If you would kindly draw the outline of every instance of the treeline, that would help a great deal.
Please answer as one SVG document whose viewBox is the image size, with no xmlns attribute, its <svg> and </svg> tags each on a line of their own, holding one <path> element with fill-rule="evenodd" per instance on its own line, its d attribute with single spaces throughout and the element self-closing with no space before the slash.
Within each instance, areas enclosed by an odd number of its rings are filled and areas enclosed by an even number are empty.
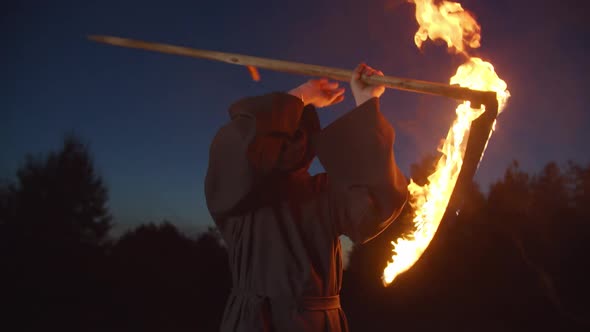
<svg viewBox="0 0 590 332">
<path fill-rule="evenodd" d="M 0 186 L 0 277 L 2 308 L 0 329 L 4 331 L 28 331 L 36 329 L 71 331 L 217 331 L 231 283 L 225 248 L 214 227 L 194 238 L 181 233 L 170 223 L 150 223 L 130 230 L 115 240 L 108 235 L 113 225 L 108 206 L 107 188 L 93 167 L 88 150 L 77 138 L 69 137 L 60 150 L 41 158 L 28 157 L 17 172 L 16 182 Z M 383 287 L 379 278 L 392 250 L 390 241 L 411 229 L 411 211 L 408 207 L 397 222 L 368 244 L 354 248 L 344 278 L 342 301 L 352 331 L 474 331 L 514 331 L 533 330 L 590 331 L 590 284 L 586 273 L 590 246 L 590 167 L 571 162 L 562 168 L 550 162 L 537 174 L 527 174 L 515 163 L 509 166 L 502 179 L 492 185 L 485 196 L 474 183 L 459 217 L 446 222 L 421 260 L 409 271 L 401 275 L 388 287 Z M 411 168 L 412 178 L 424 183 L 433 159 L 428 158 Z"/>
<path fill-rule="evenodd" d="M 447 220 L 423 256 L 412 269 L 398 277 L 390 287 L 384 288 L 375 281 L 381 275 L 384 263 L 392 254 L 390 241 L 410 227 L 411 211 L 407 212 L 400 220 L 372 242 L 353 251 L 349 269 L 345 273 L 343 295 L 353 330 L 371 331 L 397 329 L 415 331 L 447 330 L 454 331 L 590 331 L 590 285 L 587 281 L 590 247 L 590 166 L 583 167 L 571 162 L 562 170 L 554 163 L 549 163 L 537 174 L 526 174 L 515 162 L 507 168 L 502 179 L 491 185 L 486 196 L 474 184 L 467 195 L 464 207 L 455 220 Z M 412 169 L 418 180 L 424 174 L 425 164 Z"/>
</svg>

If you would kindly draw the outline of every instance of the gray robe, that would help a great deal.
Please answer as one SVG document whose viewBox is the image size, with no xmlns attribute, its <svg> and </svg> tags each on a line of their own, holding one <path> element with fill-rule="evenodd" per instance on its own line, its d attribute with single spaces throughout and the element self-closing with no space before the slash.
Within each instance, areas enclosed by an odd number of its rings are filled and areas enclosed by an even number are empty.
<svg viewBox="0 0 590 332">
<path fill-rule="evenodd" d="M 219 228 L 227 245 L 233 280 L 233 289 L 228 299 L 220 331 L 348 331 L 347 322 L 338 297 L 342 281 L 341 247 L 339 236 L 343 234 L 359 245 L 378 235 L 398 216 L 407 199 L 407 181 L 395 163 L 393 151 L 394 130 L 379 110 L 379 100 L 375 97 L 344 115 L 312 138 L 313 148 L 327 173 L 310 176 L 307 170 L 308 164 L 288 174 L 278 172 L 275 168 L 283 138 L 297 130 L 303 112 L 311 112 L 299 99 L 285 93 L 273 93 L 262 96 L 248 98 L 234 104 L 230 109 L 231 121 L 219 130 L 211 145 L 205 188 L 208 209 Z"/>
</svg>

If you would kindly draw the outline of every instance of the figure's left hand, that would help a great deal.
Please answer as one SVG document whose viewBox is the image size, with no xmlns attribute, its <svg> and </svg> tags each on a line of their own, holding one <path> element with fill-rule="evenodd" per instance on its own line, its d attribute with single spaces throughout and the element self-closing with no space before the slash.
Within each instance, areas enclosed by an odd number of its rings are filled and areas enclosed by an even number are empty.
<svg viewBox="0 0 590 332">
<path fill-rule="evenodd" d="M 350 82 L 352 93 L 357 105 L 358 106 L 362 104 L 368 100 L 374 97 L 379 98 L 384 92 L 386 88 L 382 85 L 374 85 L 365 83 L 362 79 L 362 75 L 369 76 L 376 75 L 380 76 L 384 76 L 382 72 L 378 70 L 372 68 L 361 62 L 354 71 Z"/>
<path fill-rule="evenodd" d="M 339 83 L 329 81 L 326 79 L 312 79 L 292 90 L 288 93 L 302 99 L 305 105 L 311 104 L 318 108 L 334 105 L 340 102 L 344 99 L 345 88 L 339 88 Z"/>
</svg>

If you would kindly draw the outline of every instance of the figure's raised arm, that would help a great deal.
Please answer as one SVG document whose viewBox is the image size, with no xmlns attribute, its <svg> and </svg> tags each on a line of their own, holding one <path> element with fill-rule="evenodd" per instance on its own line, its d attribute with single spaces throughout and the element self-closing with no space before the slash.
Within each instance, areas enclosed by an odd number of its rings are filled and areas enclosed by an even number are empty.
<svg viewBox="0 0 590 332">
<path fill-rule="evenodd" d="M 306 122 L 316 123 L 319 131 L 319 122 L 314 110 L 303 114 L 306 108 L 325 107 L 339 103 L 344 97 L 344 89 L 339 87 L 337 82 L 332 82 L 325 79 L 312 79 L 287 92 L 276 92 L 261 96 L 243 98 L 232 105 L 229 110 L 231 121 L 220 129 L 213 140 L 210 149 L 209 162 L 205 184 L 205 193 L 209 210 L 214 218 L 232 213 L 258 186 L 265 176 L 278 169 L 284 171 L 297 164 L 303 156 L 293 148 L 306 143 L 302 140 L 300 124 Z M 316 121 L 304 121 L 313 117 Z"/>
<path fill-rule="evenodd" d="M 379 111 L 379 98 L 384 89 L 377 86 L 369 86 L 359 81 L 361 75 L 382 74 L 365 65 L 359 65 L 351 83 L 357 107 L 334 122 L 319 134 L 315 142 L 316 151 L 320 161 L 326 170 L 328 179 L 327 194 L 336 233 L 349 236 L 355 243 L 364 243 L 379 234 L 398 216 L 407 199 L 407 180 L 396 164 L 393 148 L 395 136 L 394 129 Z"/>
</svg>

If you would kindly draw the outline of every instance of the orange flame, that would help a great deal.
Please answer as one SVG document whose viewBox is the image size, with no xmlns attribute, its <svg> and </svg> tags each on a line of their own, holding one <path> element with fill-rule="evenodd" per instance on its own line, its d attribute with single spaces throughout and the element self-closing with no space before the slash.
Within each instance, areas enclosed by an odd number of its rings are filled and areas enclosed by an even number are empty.
<svg viewBox="0 0 590 332">
<path fill-rule="evenodd" d="M 436 5 L 434 0 L 409 0 L 414 2 L 416 6 L 416 19 L 420 26 L 415 35 L 415 42 L 418 48 L 429 38 L 433 41 L 439 39 L 446 41 L 448 48 L 458 53 L 466 53 L 466 47 L 477 48 L 480 46 L 480 41 L 481 37 L 480 33 L 481 29 L 474 17 L 469 12 L 465 11 L 459 3 L 448 1 L 440 1 Z"/>
<path fill-rule="evenodd" d="M 383 274 L 383 281 L 385 285 L 389 284 L 400 274 L 411 268 L 424 252 L 435 235 L 454 189 L 462 165 L 471 123 L 485 111 L 484 107 L 477 109 L 471 108 L 470 102 L 464 102 L 457 107 L 456 112 L 457 117 L 453 123 L 440 150 L 442 157 L 438 162 L 435 171 L 428 178 L 428 184 L 421 186 L 411 181 L 408 187 L 411 197 L 410 203 L 414 211 L 415 230 L 405 238 L 399 238 L 392 242 L 394 253 Z M 445 40 L 449 48 L 467 56 L 466 46 L 473 48 L 479 47 L 480 35 L 480 27 L 472 16 L 462 8 L 459 3 L 444 1 L 434 4 L 433 0 L 413 0 L 416 5 L 416 18 L 420 26 L 414 40 L 419 48 L 427 38 Z M 510 95 L 505 82 L 499 78 L 491 64 L 479 58 L 471 57 L 468 61 L 459 67 L 455 75 L 450 79 L 450 83 L 476 90 L 495 91 L 498 99 L 499 113 L 503 110 Z"/>
<path fill-rule="evenodd" d="M 251 76 L 252 80 L 256 82 L 260 81 L 260 75 L 256 67 L 252 66 L 247 66 L 247 68 Z"/>
</svg>

